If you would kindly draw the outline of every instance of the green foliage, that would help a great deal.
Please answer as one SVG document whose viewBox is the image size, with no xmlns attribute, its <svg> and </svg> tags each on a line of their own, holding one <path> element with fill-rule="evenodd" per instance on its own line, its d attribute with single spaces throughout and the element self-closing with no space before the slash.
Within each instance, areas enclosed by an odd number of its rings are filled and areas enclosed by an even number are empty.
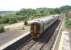
<svg viewBox="0 0 71 50">
<path fill-rule="evenodd" d="M 65 27 L 70 28 L 71 28 L 71 18 L 67 17 L 65 19 Z"/>
<path fill-rule="evenodd" d="M 11 17 L 10 17 L 8 22 L 9 24 L 16 23 L 17 22 L 17 18 L 13 17 L 15 18 Z"/>
<path fill-rule="evenodd" d="M 65 6 L 63 6 L 59 8 L 61 12 L 65 13 L 66 12 L 70 10 L 71 10 L 71 6 L 67 5 Z"/>
<path fill-rule="evenodd" d="M 5 31 L 3 26 L 4 25 L 0 24 L 0 33 Z"/>
<path fill-rule="evenodd" d="M 9 19 L 7 17 L 3 17 L 1 18 L 0 19 L 0 24 L 3 24 L 8 23 Z"/>
<path fill-rule="evenodd" d="M 15 13 L 9 14 L 2 16 L 0 16 L 0 24 L 10 24 L 15 23 L 19 21 L 23 21 L 28 20 L 35 18 L 39 18 L 40 17 L 54 14 L 58 14 L 66 12 L 70 10 L 71 8 L 71 6 L 63 6 L 59 8 L 42 8 L 30 9 L 24 9 L 24 8 L 19 11 L 18 11 Z"/>
<path fill-rule="evenodd" d="M 59 8 L 55 8 L 57 9 L 54 9 L 55 13 L 60 14 L 61 12 Z"/>
</svg>

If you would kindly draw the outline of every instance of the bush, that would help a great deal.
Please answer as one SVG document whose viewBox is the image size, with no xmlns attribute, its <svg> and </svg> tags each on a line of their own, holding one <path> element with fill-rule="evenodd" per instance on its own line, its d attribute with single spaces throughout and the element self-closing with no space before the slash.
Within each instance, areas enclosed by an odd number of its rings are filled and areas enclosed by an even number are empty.
<svg viewBox="0 0 71 50">
<path fill-rule="evenodd" d="M 8 23 L 11 24 L 18 22 L 16 21 L 18 20 L 14 17 L 10 17 Z"/>
<path fill-rule="evenodd" d="M 4 28 L 4 26 L 2 25 L 0 25 L 0 33 L 5 31 Z"/>
</svg>

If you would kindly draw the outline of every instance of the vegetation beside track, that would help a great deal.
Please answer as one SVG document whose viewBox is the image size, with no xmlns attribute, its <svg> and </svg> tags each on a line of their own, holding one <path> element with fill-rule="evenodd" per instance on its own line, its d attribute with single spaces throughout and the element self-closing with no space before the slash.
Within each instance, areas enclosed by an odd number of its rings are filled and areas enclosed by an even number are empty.
<svg viewBox="0 0 71 50">
<path fill-rule="evenodd" d="M 65 21 L 65 27 L 71 29 L 71 17 L 67 17 L 66 15 L 65 19 L 64 23 Z"/>
<path fill-rule="evenodd" d="M 59 8 L 42 8 L 30 9 L 26 9 L 24 8 L 19 11 L 16 11 L 13 13 L 2 15 L 0 15 L 0 24 L 12 24 L 17 22 L 22 21 L 28 20 L 41 17 L 44 16 L 46 16 L 54 14 L 58 14 L 63 13 L 69 10 L 70 8 L 71 10 L 71 6 L 63 6 Z"/>
</svg>

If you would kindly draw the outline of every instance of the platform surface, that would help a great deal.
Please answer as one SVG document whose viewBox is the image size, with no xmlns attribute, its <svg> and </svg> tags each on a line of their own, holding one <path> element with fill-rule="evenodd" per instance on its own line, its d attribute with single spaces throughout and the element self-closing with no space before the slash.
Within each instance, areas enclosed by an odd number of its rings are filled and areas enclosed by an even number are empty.
<svg viewBox="0 0 71 50">
<path fill-rule="evenodd" d="M 57 50 L 71 50 L 71 32 L 66 31 L 62 31 L 62 36 L 60 42 L 59 49 Z"/>
<path fill-rule="evenodd" d="M 0 46 L 1 46 L 10 41 L 24 34 L 26 31 L 22 30 L 17 30 L 19 31 L 12 31 L 1 33 L 0 34 Z"/>
</svg>

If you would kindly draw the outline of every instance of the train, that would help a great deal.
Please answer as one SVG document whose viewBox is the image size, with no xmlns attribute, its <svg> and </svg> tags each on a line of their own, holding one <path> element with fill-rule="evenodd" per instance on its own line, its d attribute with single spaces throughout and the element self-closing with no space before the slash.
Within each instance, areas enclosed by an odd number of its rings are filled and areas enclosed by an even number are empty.
<svg viewBox="0 0 71 50">
<path fill-rule="evenodd" d="M 60 16 L 58 15 L 50 15 L 52 16 L 47 16 L 39 18 L 35 20 L 33 20 L 30 22 L 31 30 L 30 28 L 32 38 L 35 39 L 39 39 L 39 38 L 44 31 L 45 33 L 45 30 L 49 28 L 52 24 L 58 20 Z"/>
</svg>

